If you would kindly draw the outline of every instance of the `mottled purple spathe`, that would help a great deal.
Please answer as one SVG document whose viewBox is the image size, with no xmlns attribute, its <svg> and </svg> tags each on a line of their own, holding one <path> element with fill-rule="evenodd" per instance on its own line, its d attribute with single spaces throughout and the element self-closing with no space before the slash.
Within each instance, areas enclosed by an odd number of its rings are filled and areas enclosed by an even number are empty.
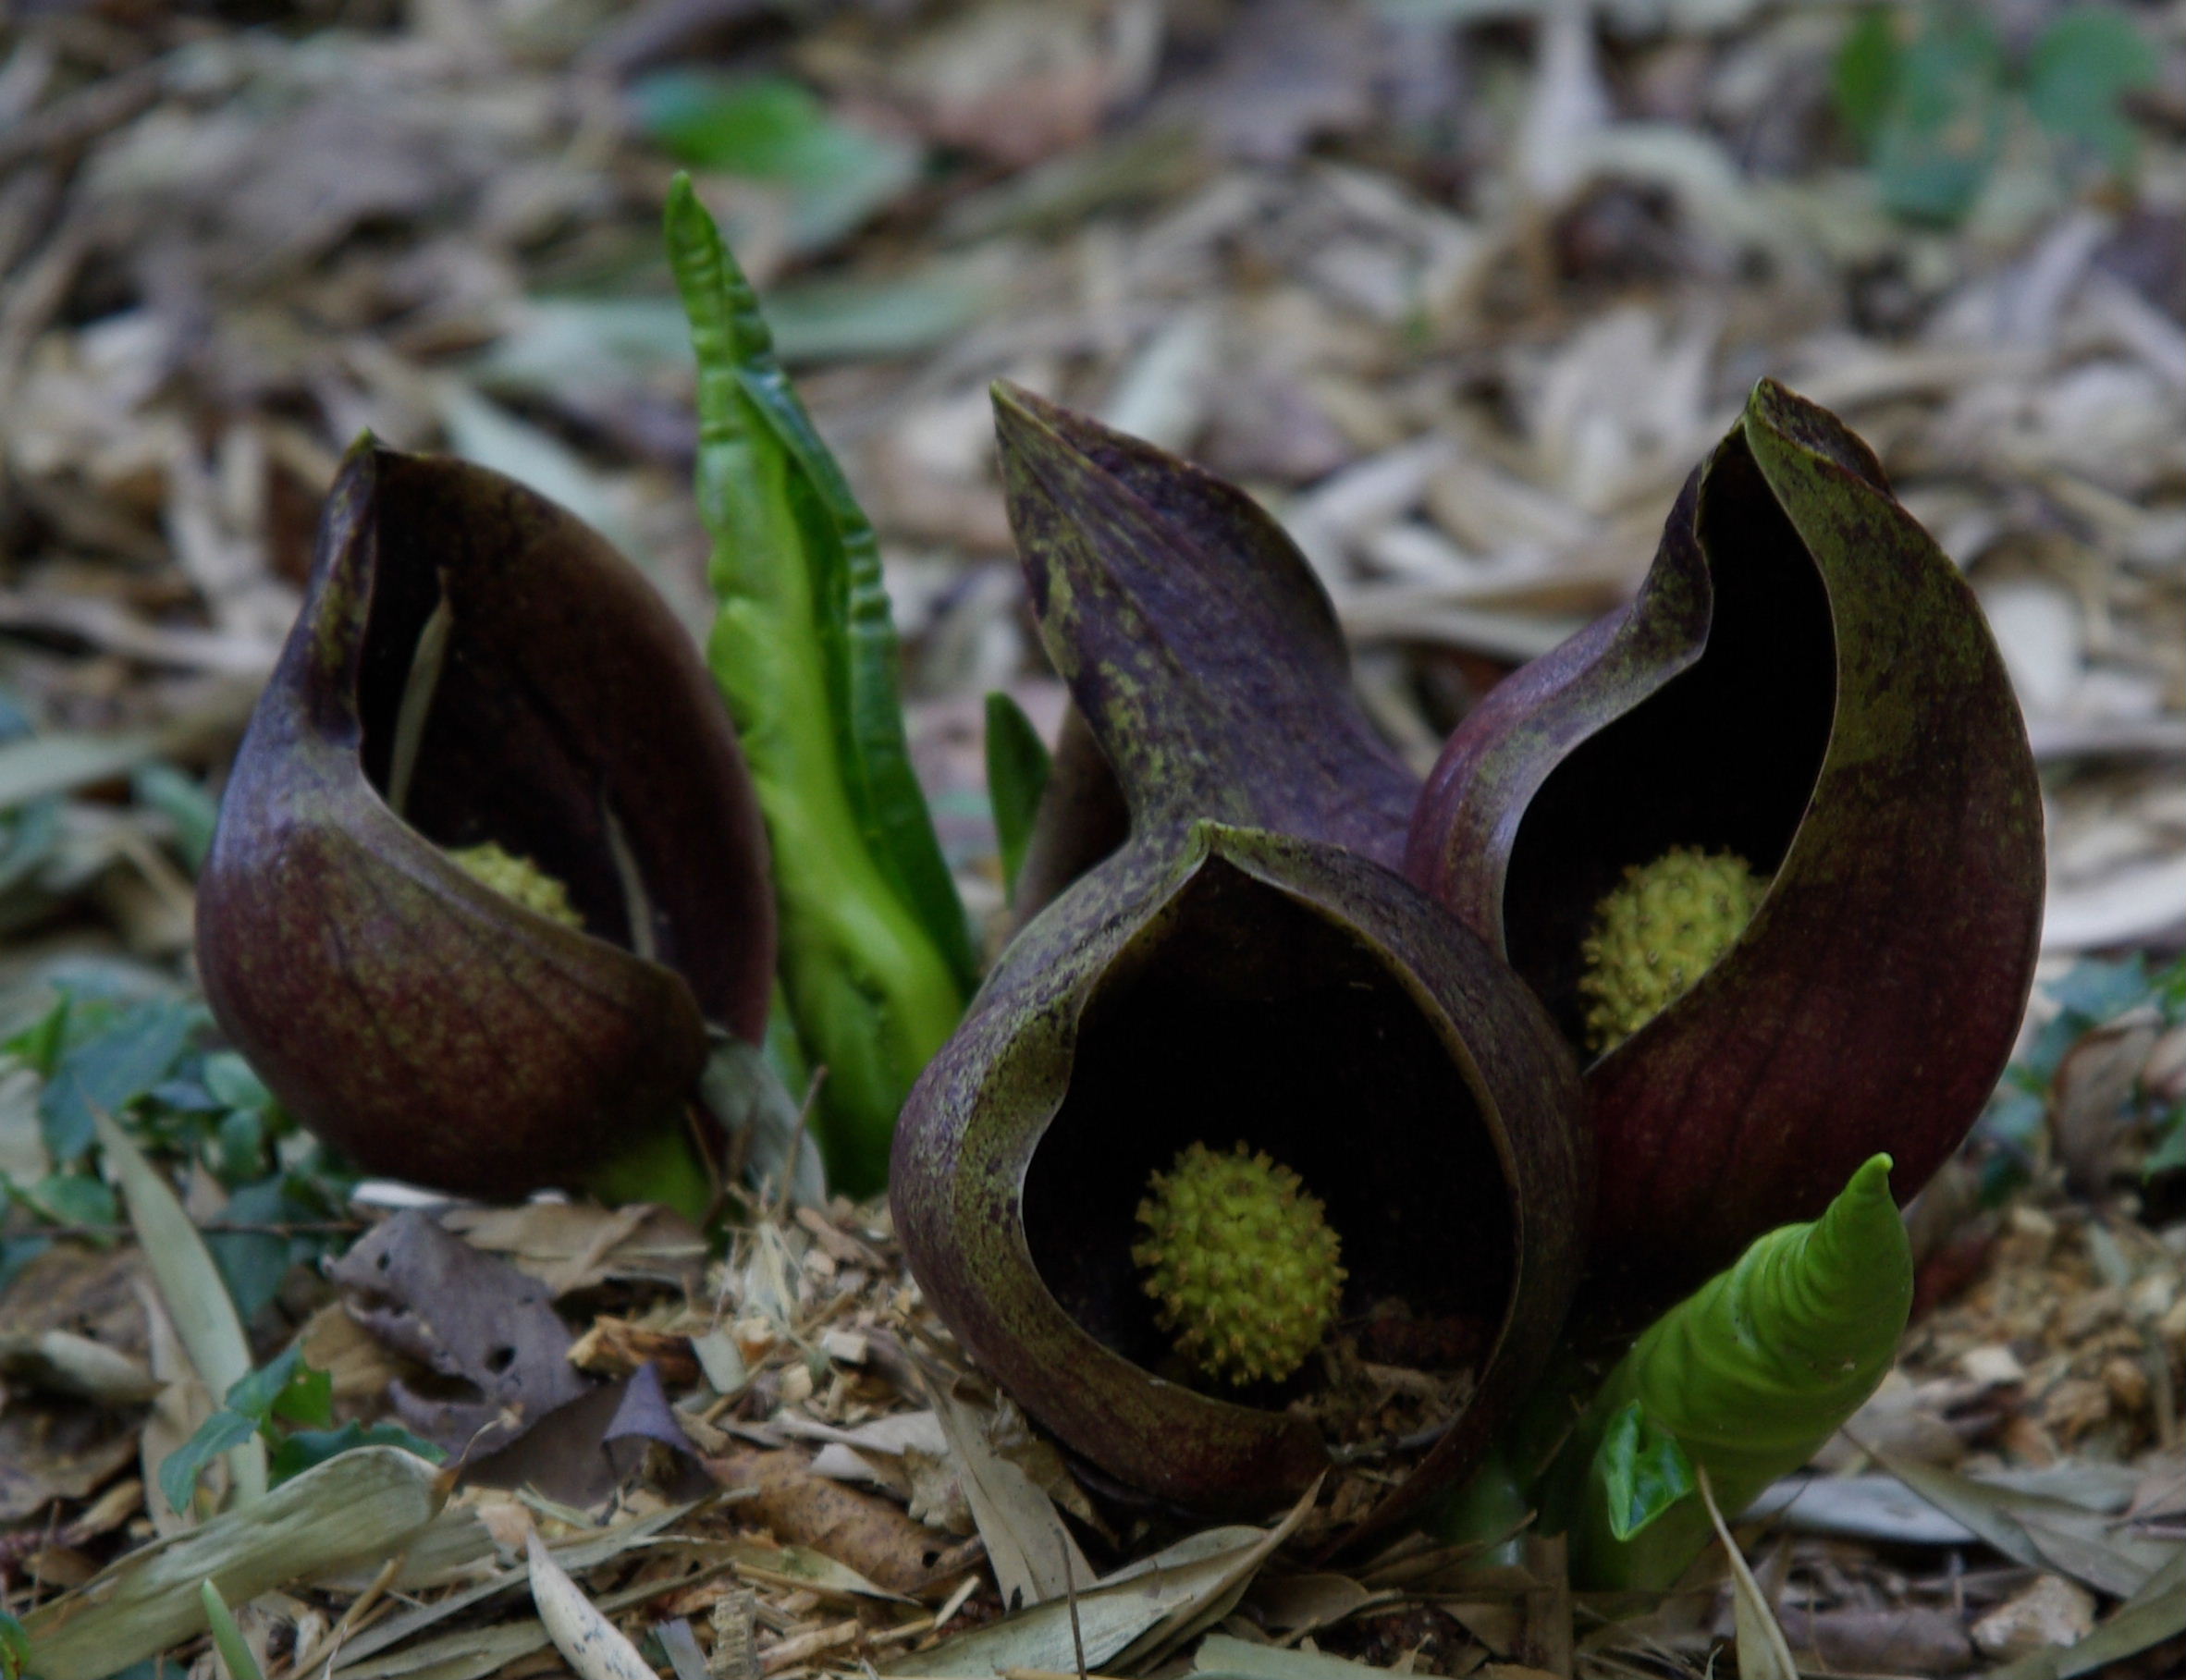
<svg viewBox="0 0 2186 1680">
<path fill-rule="evenodd" d="M 1037 1419 L 1107 1473 L 1161 1498 L 1206 1510 L 1255 1510 L 1296 1495 L 1330 1461 L 1319 1428 L 1287 1407 L 1320 1379 L 1318 1355 L 1292 1380 L 1237 1388 L 1195 1380 L 1161 1332 L 1130 1252 L 1147 1179 L 1191 1142 L 1263 1148 L 1320 1198 L 1343 1245 L 1347 1320 L 1393 1307 L 1423 1322 L 1476 1326 L 1486 1355 L 1432 1450 L 1368 1520 L 1386 1523 L 1476 1463 L 1554 1345 L 1579 1264 L 1588 1183 L 1575 1064 L 1534 998 L 1475 936 L 1394 871 L 1418 783 L 1369 722 L 1352 692 L 1345 645 L 1327 597 L 1283 532 L 1241 492 L 1151 448 L 1005 386 L 996 400 L 1010 510 L 1044 641 L 1127 808 L 1127 835 L 1021 930 L 904 1107 L 891 1164 L 891 1207 L 915 1277 L 957 1336 Z"/>
<path fill-rule="evenodd" d="M 501 475 L 452 460 L 399 454 L 365 443 L 351 452 L 325 506 L 308 596 L 238 756 L 198 898 L 198 963 L 218 1023 L 289 1110 L 363 1167 L 451 1191 L 498 1196 L 574 1181 L 651 1126 L 678 1124 L 713 1022 L 753 1040 L 763 1032 L 775 947 L 765 834 L 731 725 L 691 641 L 651 587 L 606 541 L 566 511 Z M 444 591 L 453 612 L 446 656 L 401 816 L 385 797 L 396 718 L 415 648 Z M 522 909 L 473 878 L 442 850 L 492 840 L 564 882 L 585 926 L 579 932 Z"/>
<path fill-rule="evenodd" d="M 1406 872 L 1467 921 L 1532 984 L 1576 1047 L 1583 1043 L 1577 983 L 1586 921 L 1624 868 L 1681 845 L 1736 851 L 1773 882 L 1744 935 L 1693 988 L 1586 1071 L 1600 1181 L 1586 1306 L 1635 1328 L 1696 1286 L 1768 1229 L 1817 1217 L 1862 1161 L 1887 1151 L 1900 1196 L 1915 1192 L 1967 1134 L 2008 1056 L 2032 981 L 2045 890 L 2040 788 L 2011 686 L 1974 597 L 1950 561 L 1895 498 L 1868 448 L 1823 410 L 1763 381 L 1738 425 L 1685 487 L 1637 599 L 1512 677 L 1462 722 L 1431 777 L 1412 828 Z"/>
</svg>

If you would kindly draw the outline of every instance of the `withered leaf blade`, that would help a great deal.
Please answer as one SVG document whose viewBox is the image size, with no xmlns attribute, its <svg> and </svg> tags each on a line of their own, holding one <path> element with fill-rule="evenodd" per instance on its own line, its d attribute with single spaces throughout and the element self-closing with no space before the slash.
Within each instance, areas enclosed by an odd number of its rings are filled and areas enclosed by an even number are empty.
<svg viewBox="0 0 2186 1680">
<path fill-rule="evenodd" d="M 688 637 L 647 583 L 588 526 L 510 479 L 456 460 L 397 454 L 365 444 L 351 452 L 326 506 L 307 601 L 245 738 L 199 895 L 199 952 L 208 996 L 222 1024 L 287 1107 L 368 1168 L 471 1194 L 507 1194 L 578 1178 L 610 1147 L 677 1115 L 705 1057 L 706 1020 L 755 1039 L 763 1029 L 775 942 L 765 837 L 729 718 Z M 583 931 L 522 908 L 472 877 L 442 850 L 491 840 L 565 884 Z M 403 717 L 413 667 L 446 632 L 428 709 Z"/>
<path fill-rule="evenodd" d="M 1508 956 L 1578 1043 L 1579 948 L 1593 907 L 1626 868 L 1681 845 L 1736 851 L 1773 882 L 1747 931 L 1693 988 L 1587 1070 L 1600 1173 L 1590 1299 L 1627 1319 L 1643 1318 L 1726 1264 L 1762 1231 L 1816 1215 L 1862 1159 L 1887 1150 L 1901 1196 L 1914 1193 L 1964 1136 L 2006 1061 L 2032 979 L 2044 883 L 2039 791 L 2023 725 L 2000 658 L 1970 590 L 1933 541 L 1890 496 L 1872 453 L 1828 413 L 1764 381 L 1738 425 L 1681 494 L 1648 581 L 1632 605 L 1515 676 L 1463 723 L 1430 781 L 1413 828 L 1407 870 Z"/>
</svg>

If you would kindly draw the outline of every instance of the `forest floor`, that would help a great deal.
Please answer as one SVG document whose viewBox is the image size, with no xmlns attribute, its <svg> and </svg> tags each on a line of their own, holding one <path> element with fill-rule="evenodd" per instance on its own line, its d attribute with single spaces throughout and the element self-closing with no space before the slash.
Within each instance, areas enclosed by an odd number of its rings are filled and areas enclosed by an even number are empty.
<svg viewBox="0 0 2186 1680">
<path fill-rule="evenodd" d="M 192 1313 L 140 1244 L 55 1088 L 101 1091 L 174 1182 L 262 1360 L 293 1343 L 331 1385 L 298 1418 L 473 1432 L 495 1416 L 512 1262 L 559 1310 L 522 1319 L 518 1361 L 619 1397 L 511 1444 L 510 1491 L 468 1488 L 405 1556 L 263 1593 L 241 1626 L 272 1680 L 512 1680 L 562 1666 L 524 1588 L 527 1532 L 631 1631 L 680 1676 L 1200 1672 L 1342 1680 L 1309 1653 L 1432 1674 L 1699 1674 L 1730 1662 L 1736 1607 L 1719 1551 L 1659 1607 L 1573 1597 L 1552 1546 L 1491 1560 L 1415 1538 L 1369 1560 L 1314 1564 L 1287 1527 L 1186 1530 L 1110 1500 L 970 1371 L 909 1283 L 882 1206 L 758 1210 L 725 1257 L 669 1214 L 546 1203 L 389 1218 L 402 1198 L 316 1172 L 235 1058 L 206 1048 L 190 969 L 193 882 L 227 761 L 297 608 L 321 498 L 359 432 L 493 465 L 575 509 L 634 558 L 696 632 L 711 610 L 691 484 L 693 370 L 658 231 L 669 177 L 688 166 L 759 289 L 784 359 L 881 535 L 916 757 L 967 904 L 999 930 L 1003 900 L 980 753 L 983 696 L 1002 688 L 1050 730 L 1063 712 L 1027 617 L 995 470 L 988 386 L 1011 378 L 1240 481 L 1283 521 L 1331 592 L 1373 717 L 1419 766 L 1490 684 L 1630 595 L 1676 490 L 1764 374 L 1830 407 L 1876 447 L 1902 499 L 1971 579 L 2000 642 L 2044 774 L 2051 875 L 2034 1009 L 2005 1093 L 1912 1214 L 1922 1307 L 1882 1392 L 1740 1535 L 1804 1673 L 2170 1675 L 2186 1662 L 2186 986 L 2168 969 L 2186 929 L 2186 6 L 1763 4 L 1763 0 L 936 0 L 19 1 L 0 10 L 0 1609 L 19 1618 L 184 1527 L 154 1472 L 219 1408 L 191 1367 Z M 390 1294 L 357 1282 L 360 1239 L 411 1281 Z M 215 1662 L 200 1637 L 130 1672 Z"/>
</svg>

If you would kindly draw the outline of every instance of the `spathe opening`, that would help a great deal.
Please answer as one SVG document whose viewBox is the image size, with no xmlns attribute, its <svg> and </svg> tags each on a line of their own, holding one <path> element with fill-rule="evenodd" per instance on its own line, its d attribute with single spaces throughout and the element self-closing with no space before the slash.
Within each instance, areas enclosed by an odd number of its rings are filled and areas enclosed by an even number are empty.
<svg viewBox="0 0 2186 1680">
<path fill-rule="evenodd" d="M 1836 699 L 1836 651 L 1829 603 L 1819 571 L 1747 451 L 1734 446 L 1713 461 L 1701 502 L 1701 537 L 1713 588 L 1713 613 L 1704 653 L 1691 668 L 1578 747 L 1554 771 L 1526 811 L 1512 852 L 1504 887 L 1504 935 L 1508 958 L 1584 1055 L 1579 950 L 1596 906 L 1630 865 L 1649 863 L 1678 845 L 1737 852 L 1764 877 L 1779 869 L 1811 798 L 1828 742 Z"/>
<path fill-rule="evenodd" d="M 1027 1168 L 1023 1217 L 1034 1260 L 1048 1289 L 1090 1334 L 1136 1364 L 1227 1399 L 1277 1405 L 1320 1381 L 1320 1361 L 1311 1359 L 1287 1383 L 1242 1388 L 1194 1376 L 1178 1365 L 1129 1254 L 1148 1179 L 1195 1140 L 1223 1150 L 1241 1141 L 1297 1172 L 1340 1234 L 1347 1280 L 1337 1337 L 1366 1337 L 1369 1322 L 1406 1322 L 1404 1338 L 1370 1331 L 1377 1361 L 1445 1369 L 1470 1364 L 1499 1331 L 1512 1281 L 1511 1214 L 1503 1167 L 1455 1057 L 1411 992 L 1356 934 L 1296 899 L 1215 858 L 1205 865 L 1098 981 L 1083 1014 L 1068 1091 Z"/>
<path fill-rule="evenodd" d="M 604 767 L 589 759 L 576 732 L 562 727 L 559 700 L 545 674 L 505 657 L 506 636 L 481 634 L 481 614 L 523 610 L 495 596 L 509 586 L 505 534 L 456 530 L 446 508 L 417 507 L 408 462 L 384 464 L 374 539 L 378 546 L 358 688 L 365 774 L 383 797 L 390 796 L 399 756 L 414 763 L 399 815 L 436 846 L 452 849 L 491 841 L 527 859 L 563 884 L 587 931 L 629 949 L 632 942 L 624 884 L 616 868 Z M 436 639 L 441 643 L 427 704 L 419 704 L 413 675 Z M 397 753 L 407 695 L 413 717 L 414 754 Z"/>
</svg>

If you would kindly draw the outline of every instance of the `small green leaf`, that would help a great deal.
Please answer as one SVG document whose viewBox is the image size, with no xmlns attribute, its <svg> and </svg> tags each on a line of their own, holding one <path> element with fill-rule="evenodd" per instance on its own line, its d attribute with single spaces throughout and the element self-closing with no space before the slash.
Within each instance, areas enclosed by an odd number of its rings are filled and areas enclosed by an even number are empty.
<svg viewBox="0 0 2186 1680">
<path fill-rule="evenodd" d="M 200 1013 L 194 1006 L 173 1003 L 147 1003 L 129 1008 L 101 1032 L 67 1050 L 40 1099 L 40 1110 L 46 1147 L 57 1161 L 73 1161 L 84 1154 L 93 1141 L 93 1109 L 116 1116 L 167 1076 L 183 1053 Z"/>
<path fill-rule="evenodd" d="M 314 1205 L 301 1192 L 297 1175 L 280 1173 L 233 1189 L 222 1222 L 231 1227 L 260 1227 L 268 1229 L 232 1229 L 203 1232 L 203 1240 L 241 1317 L 248 1321 L 276 1297 L 293 1266 L 317 1258 L 326 1248 L 327 1238 L 304 1232 L 284 1233 L 277 1227 L 322 1220 L 326 1210 Z"/>
<path fill-rule="evenodd" d="M 671 69 L 642 79 L 631 92 L 640 126 L 679 161 L 693 166 L 783 184 L 793 190 L 789 220 L 792 244 L 804 251 L 827 243 L 850 231 L 915 182 L 923 158 L 919 148 L 839 119 L 803 84 L 782 78 L 729 79 L 700 71 Z"/>
<path fill-rule="evenodd" d="M 238 1110 L 264 1110 L 273 1105 L 271 1094 L 242 1057 L 231 1051 L 217 1051 L 203 1058 L 203 1079 L 207 1091 L 221 1106 Z"/>
<path fill-rule="evenodd" d="M 265 1169 L 265 1128 L 263 1111 L 239 1109 L 228 1111 L 218 1122 L 215 1139 L 219 1177 L 227 1183 L 257 1179 Z"/>
<path fill-rule="evenodd" d="M 34 1024 L 7 1041 L 6 1048 L 36 1071 L 43 1080 L 51 1081 L 68 1045 L 68 1028 L 76 999 L 65 991 Z"/>
<path fill-rule="evenodd" d="M 214 1460 L 246 1444 L 257 1434 L 260 1425 L 257 1417 L 224 1408 L 212 1414 L 187 1441 L 162 1462 L 158 1474 L 159 1486 L 170 1507 L 178 1514 L 189 1514 L 200 1477 Z"/>
<path fill-rule="evenodd" d="M 846 136 L 866 137 L 831 117 L 822 102 L 801 83 L 776 76 L 736 80 L 701 71 L 673 69 L 645 77 L 632 86 L 631 96 L 640 129 L 684 165 L 754 178 L 807 183 L 819 181 L 841 162 Z"/>
<path fill-rule="evenodd" d="M 2059 138 L 2080 144 L 2119 172 L 2131 166 L 2136 141 L 2135 130 L 2119 108 L 2123 94 L 2155 81 L 2160 65 L 2155 52 L 2132 19 L 2119 11 L 2098 6 L 2078 6 L 2063 10 L 2036 40 L 2028 58 L 2026 93 L 2029 109 L 2042 127 Z"/>
<path fill-rule="evenodd" d="M 56 851 L 62 839 L 62 802 L 56 797 L 49 797 L 0 815 L 0 891 L 31 878 Z"/>
<path fill-rule="evenodd" d="M 1861 146 L 1873 146 L 1897 93 L 1901 71 L 1901 53 L 1895 22 L 1899 14 L 1895 7 L 1879 6 L 1861 12 L 1841 44 L 1832 68 L 1832 91 L 1838 117 Z"/>
<path fill-rule="evenodd" d="M 132 796 L 136 803 L 164 814 L 174 826 L 177 846 L 193 874 L 201 868 L 210 850 L 219 805 L 201 782 L 165 762 L 154 762 L 139 768 L 132 778 Z"/>
<path fill-rule="evenodd" d="M 985 743 L 986 768 L 1005 888 L 1013 895 L 1038 806 L 1052 769 L 1051 756 L 1029 718 L 1008 694 L 998 691 L 987 695 Z"/>
<path fill-rule="evenodd" d="M 114 1226 L 120 1214 L 113 1191 L 101 1180 L 82 1172 L 54 1173 L 18 1193 L 20 1198 L 55 1223 L 67 1227 Z"/>
<path fill-rule="evenodd" d="M 437 1464 L 447 1458 L 444 1450 L 393 1423 L 362 1424 L 352 1419 L 338 1428 L 293 1431 L 273 1447 L 270 1463 L 273 1481 L 276 1485 L 345 1452 L 361 1447 L 381 1445 L 398 1447 Z"/>
<path fill-rule="evenodd" d="M 1963 217 L 1983 189 L 2002 141 L 2007 109 L 2002 41 L 1994 25 L 1977 10 L 1964 6 L 1940 6 L 1928 13 L 1915 36 L 1897 50 L 1887 86 L 1861 87 L 1853 103 L 1854 115 L 1869 121 L 1871 158 L 1883 201 L 1892 212 L 1911 219 L 1948 224 Z M 1861 104 L 1860 93 L 1885 95 L 1872 112 Z M 1874 55 L 1873 43 L 1864 43 L 1862 53 Z"/>
<path fill-rule="evenodd" d="M 0 1611 L 0 1680 L 18 1680 L 25 1674 L 31 1654 L 30 1638 L 20 1622 L 11 1614 Z"/>
<path fill-rule="evenodd" d="M 1595 1474 L 1604 1491 L 1611 1532 L 1619 1542 L 1631 1539 L 1697 1487 L 1693 1465 L 1676 1437 L 1654 1424 L 1636 1399 L 1619 1409 L 1609 1421 L 1596 1456 Z"/>
<path fill-rule="evenodd" d="M 201 1595 L 211 1636 L 230 1680 L 264 1680 L 263 1672 L 213 1580 L 208 1578 L 202 1583 Z"/>
<path fill-rule="evenodd" d="M 272 1419 L 324 1426 L 332 1423 L 331 1376 L 302 1362 L 301 1345 L 292 1345 L 266 1366 L 251 1373 L 232 1387 L 226 1398 L 227 1407 L 256 1418 L 263 1426 Z"/>
<path fill-rule="evenodd" d="M 2143 1160 L 2142 1170 L 2143 1179 L 2151 1179 L 2160 1174 L 2186 1168 L 2186 1106 L 2178 1106 L 2168 1110 L 2156 1123 L 2153 1146 Z"/>
<path fill-rule="evenodd" d="M 0 1294 L 4 1294 L 29 1264 L 52 1246 L 52 1238 L 42 1233 L 17 1237 L 0 1237 Z M 11 1192 L 12 1187 L 0 1180 L 0 1193 Z"/>
</svg>

